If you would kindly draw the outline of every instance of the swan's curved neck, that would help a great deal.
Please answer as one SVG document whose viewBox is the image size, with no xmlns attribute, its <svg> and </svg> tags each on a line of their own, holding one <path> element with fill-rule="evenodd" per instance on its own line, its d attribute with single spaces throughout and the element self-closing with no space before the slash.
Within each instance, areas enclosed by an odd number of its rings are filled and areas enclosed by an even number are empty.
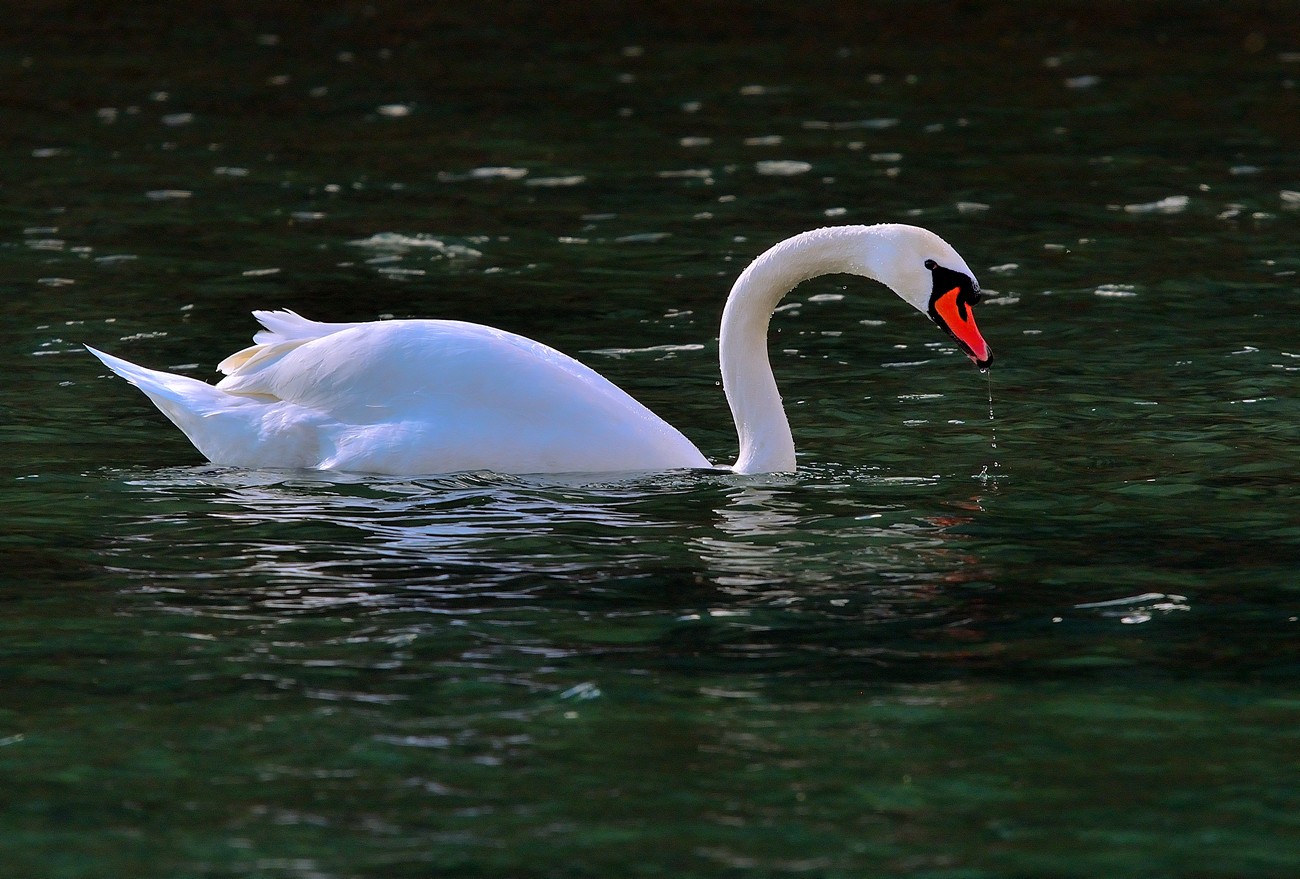
<svg viewBox="0 0 1300 879">
<path fill-rule="evenodd" d="M 739 440 L 739 455 L 733 470 L 737 473 L 789 472 L 796 469 L 793 439 L 768 357 L 767 338 L 771 315 L 782 298 L 800 282 L 825 274 L 850 273 L 880 280 L 880 273 L 873 258 L 881 249 L 872 246 L 883 230 L 869 226 L 839 226 L 809 231 L 782 242 L 759 256 L 739 277 L 731 289 L 722 317 L 720 333 L 720 361 L 724 390 L 736 424 Z"/>
</svg>

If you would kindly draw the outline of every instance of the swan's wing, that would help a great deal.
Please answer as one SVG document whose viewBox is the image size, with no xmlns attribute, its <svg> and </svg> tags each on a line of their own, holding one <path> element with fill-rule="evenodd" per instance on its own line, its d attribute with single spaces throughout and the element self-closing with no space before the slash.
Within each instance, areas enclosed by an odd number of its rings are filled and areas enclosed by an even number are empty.
<svg viewBox="0 0 1300 879">
<path fill-rule="evenodd" d="M 100 354 L 109 366 L 141 387 L 209 459 L 221 464 L 258 467 L 316 467 L 364 472 L 408 474 L 487 469 L 509 472 L 652 470 L 710 465 L 683 435 L 593 370 L 547 346 L 501 330 L 453 321 L 387 321 L 348 325 L 311 323 L 290 313 L 276 313 L 264 321 L 267 339 L 227 365 L 228 374 L 216 387 L 184 377 L 156 374 Z"/>
<path fill-rule="evenodd" d="M 648 461 L 647 470 L 669 461 L 708 464 L 686 438 L 636 400 L 590 368 L 548 346 L 503 330 L 463 322 L 435 320 L 397 320 L 360 324 L 319 338 L 279 341 L 220 382 L 218 389 L 243 396 L 288 403 L 359 431 L 383 430 L 389 438 L 416 425 L 422 434 L 421 446 L 466 449 L 483 458 L 488 469 L 584 469 L 584 460 L 594 469 L 638 469 L 630 466 L 614 466 L 614 461 Z M 541 461 L 539 448 L 564 451 L 578 466 L 562 468 L 520 464 L 521 456 Z"/>
<path fill-rule="evenodd" d="M 227 357 L 218 364 L 217 370 L 229 376 L 260 370 L 303 344 L 360 325 L 356 323 L 332 323 L 315 321 L 305 318 L 288 309 L 275 311 L 254 311 L 253 315 L 264 327 L 254 335 L 254 344 Z M 232 387 L 225 387 L 229 392 L 240 393 Z"/>
<path fill-rule="evenodd" d="M 403 320 L 348 324 L 325 324 L 303 320 L 292 314 L 276 313 L 275 327 L 268 327 L 267 341 L 231 356 L 221 365 L 227 376 L 216 386 L 227 393 L 280 400 L 326 412 L 346 422 L 359 423 L 417 413 L 427 416 L 438 408 L 454 414 L 466 409 L 516 411 L 520 402 L 555 396 L 623 395 L 617 388 L 585 366 L 537 342 L 494 328 L 455 321 Z"/>
<path fill-rule="evenodd" d="M 303 317 L 289 309 L 273 311 L 258 310 L 253 312 L 253 316 L 265 327 L 254 336 L 254 341 L 260 344 L 268 344 L 292 340 L 305 340 L 318 338 L 360 325 L 360 323 L 348 322 L 335 323 L 314 321 Z"/>
</svg>

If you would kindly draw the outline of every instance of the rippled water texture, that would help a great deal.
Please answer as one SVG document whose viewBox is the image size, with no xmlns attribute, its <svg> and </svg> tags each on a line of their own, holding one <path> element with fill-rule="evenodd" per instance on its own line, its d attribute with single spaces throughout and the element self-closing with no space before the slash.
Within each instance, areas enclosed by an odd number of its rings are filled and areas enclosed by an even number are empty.
<svg viewBox="0 0 1300 879">
<path fill-rule="evenodd" d="M 20 4 L 0 36 L 0 257 L 4 278 L 0 666 L 0 874 L 29 877 L 622 877 L 626 876 L 1293 877 L 1300 862 L 1297 450 L 1300 264 L 1300 45 L 1294 4 L 694 4 L 690 5 L 323 3 Z M 771 351 L 800 449 L 800 472 L 776 478 L 687 473 L 527 478 L 477 473 L 402 479 L 212 468 L 135 390 L 105 374 L 81 344 L 202 378 L 253 334 L 252 308 L 288 307 L 324 321 L 429 315 L 487 322 L 546 341 L 599 369 L 681 428 L 715 462 L 732 461 L 736 443 L 717 378 L 717 325 L 726 288 L 749 259 L 780 238 L 829 222 L 927 225 L 961 250 L 989 294 L 978 319 L 998 358 L 986 378 L 923 318 L 869 283 L 827 277 L 799 287 L 774 318 Z"/>
</svg>

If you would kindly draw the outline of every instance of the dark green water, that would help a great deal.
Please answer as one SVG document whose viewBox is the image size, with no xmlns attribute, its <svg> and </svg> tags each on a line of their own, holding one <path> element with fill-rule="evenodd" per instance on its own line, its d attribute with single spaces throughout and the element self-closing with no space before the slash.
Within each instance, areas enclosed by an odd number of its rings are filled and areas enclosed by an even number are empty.
<svg viewBox="0 0 1300 879">
<path fill-rule="evenodd" d="M 0 876 L 31 877 L 1198 877 L 1294 877 L 1300 868 L 1300 506 L 1295 477 L 1300 414 L 1300 42 L 1295 4 L 836 4 L 822 9 L 731 3 L 687 7 L 364 4 L 10 7 L 0 46 L 0 252 L 4 289 L 0 569 Z M 543 480 L 475 474 L 403 480 L 213 469 L 140 396 L 79 349 L 83 341 L 145 364 L 203 376 L 252 336 L 252 308 L 290 307 L 322 320 L 428 315 L 483 321 L 539 338 L 592 364 L 679 426 L 714 460 L 730 462 L 736 443 L 716 376 L 716 328 L 726 290 L 746 261 L 780 238 L 833 221 L 921 223 L 955 244 L 991 292 L 979 321 L 999 360 L 986 380 L 927 322 L 880 288 L 830 277 L 799 288 L 774 320 L 773 358 L 801 452 L 798 475 L 755 479 L 703 473 Z"/>
</svg>

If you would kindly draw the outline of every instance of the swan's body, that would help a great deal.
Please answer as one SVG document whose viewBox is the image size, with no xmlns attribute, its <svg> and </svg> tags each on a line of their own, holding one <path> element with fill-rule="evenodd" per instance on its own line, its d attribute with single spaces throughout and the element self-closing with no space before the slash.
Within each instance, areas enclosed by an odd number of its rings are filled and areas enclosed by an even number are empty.
<svg viewBox="0 0 1300 879">
<path fill-rule="evenodd" d="M 142 389 L 212 462 L 251 468 L 308 468 L 407 475 L 475 470 L 538 472 L 656 470 L 710 466 L 702 454 L 679 432 L 598 373 L 559 352 L 521 336 L 470 323 L 433 320 L 400 320 L 353 324 L 311 322 L 290 312 L 257 312 L 266 329 L 255 338 L 259 344 L 222 362 L 226 377 L 215 386 L 189 378 L 148 370 L 95 351 L 110 368 Z"/>
<path fill-rule="evenodd" d="M 142 390 L 209 460 L 217 464 L 253 468 L 308 468 L 407 475 L 483 470 L 513 473 L 661 470 L 711 467 L 704 455 L 681 433 L 592 369 L 545 345 L 505 331 L 459 321 L 401 320 L 364 323 L 320 323 L 280 310 L 254 313 L 266 329 L 254 336 L 255 345 L 228 357 L 217 367 L 227 376 L 214 386 L 195 379 L 141 367 L 91 348 L 106 366 Z M 733 471 L 743 473 L 790 471 L 795 468 L 794 445 L 767 357 L 766 337 L 771 313 L 783 295 L 804 279 L 844 271 L 880 280 L 948 330 L 978 365 L 986 366 L 991 356 L 968 311 L 978 298 L 978 287 L 960 255 L 934 234 L 909 225 L 831 227 L 802 234 L 775 246 L 752 263 L 735 283 L 723 314 L 719 345 L 723 382 L 738 430 L 741 452 Z"/>
</svg>

